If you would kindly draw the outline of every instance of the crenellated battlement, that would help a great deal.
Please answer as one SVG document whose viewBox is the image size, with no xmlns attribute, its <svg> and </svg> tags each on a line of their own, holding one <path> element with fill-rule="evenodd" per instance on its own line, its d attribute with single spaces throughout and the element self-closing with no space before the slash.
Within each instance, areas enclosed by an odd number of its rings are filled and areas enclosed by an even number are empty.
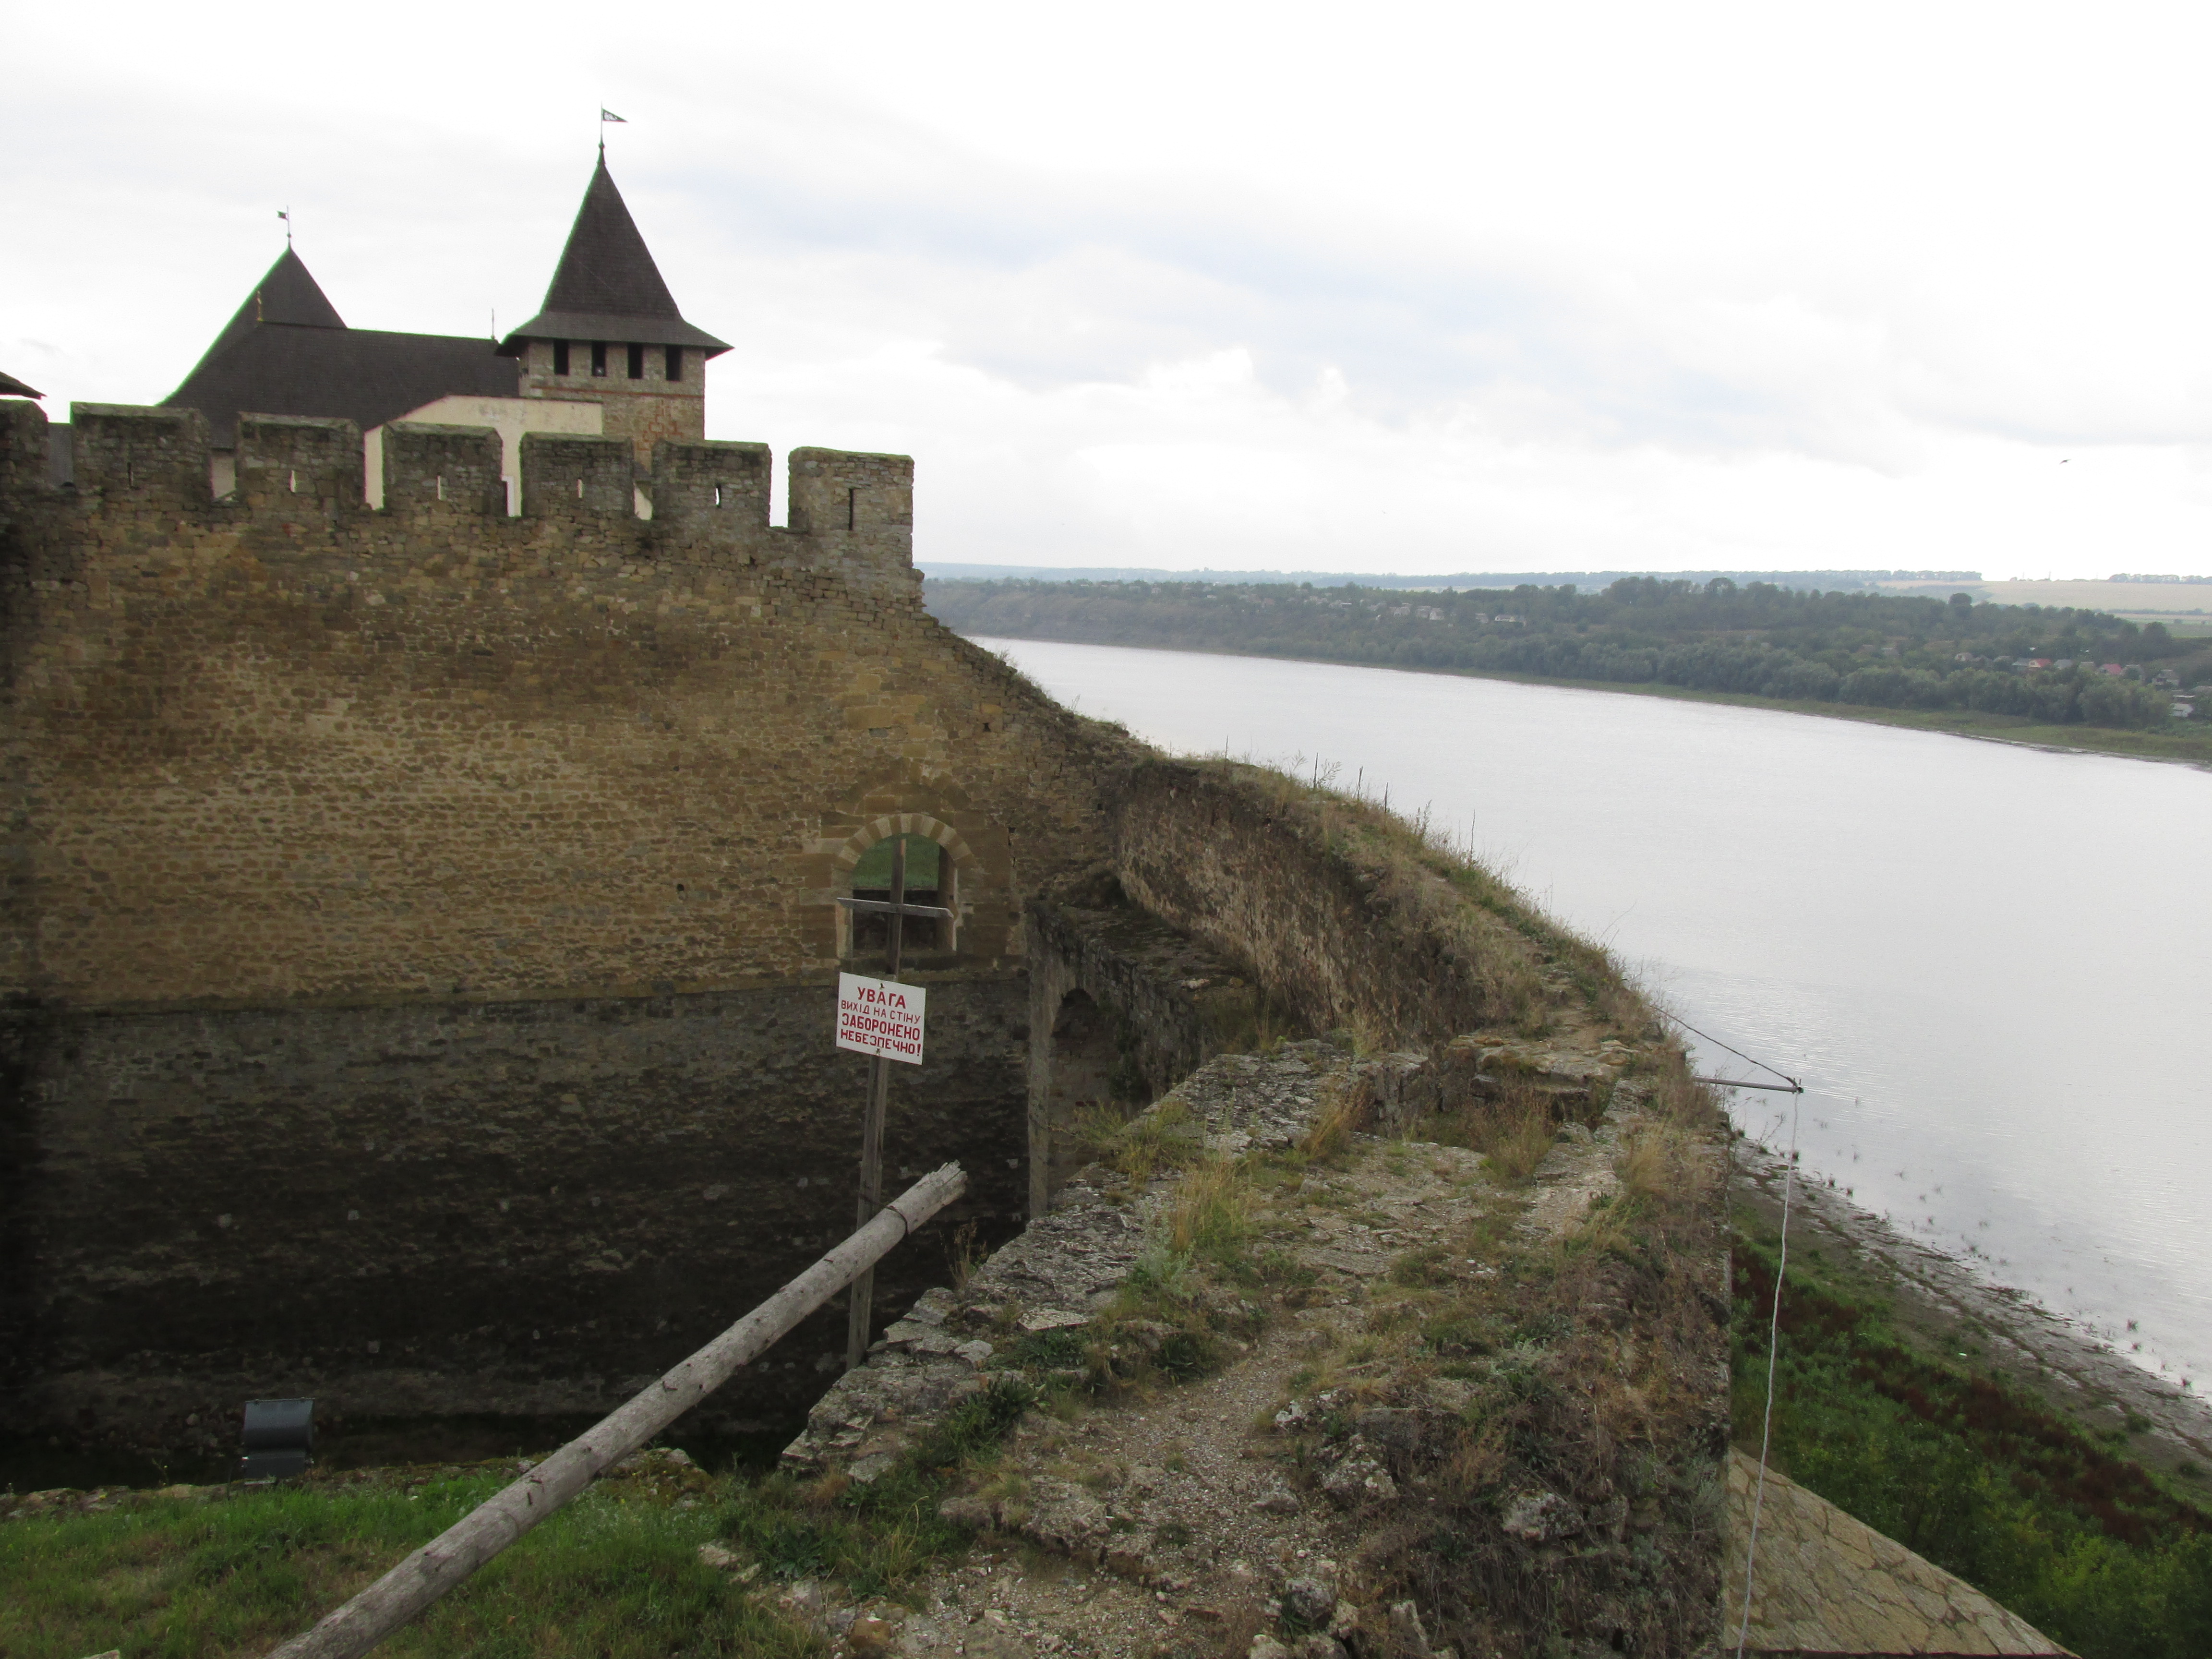
<svg viewBox="0 0 2212 1659">
<path fill-rule="evenodd" d="M 769 526 L 772 455 L 768 446 L 758 443 L 664 441 L 655 446 L 653 477 L 654 522 L 671 526 L 685 525 L 695 520 L 725 521 L 741 535 L 764 535 Z"/>
<path fill-rule="evenodd" d="M 210 432 L 204 416 L 194 410 L 83 404 L 71 405 L 75 449 L 76 490 L 80 497 L 98 497 L 103 505 L 125 504 L 158 508 L 203 507 L 211 502 Z"/>
<path fill-rule="evenodd" d="M 521 510 L 526 517 L 548 518 L 633 514 L 639 484 L 631 441 L 620 437 L 532 434 L 525 434 L 520 444 Z"/>
<path fill-rule="evenodd" d="M 75 483 L 57 488 L 47 483 L 48 422 L 33 404 L 0 405 L 0 518 L 45 514 L 66 540 L 66 520 L 197 520 L 210 529 L 344 532 L 429 515 L 450 538 L 455 520 L 476 520 L 484 538 L 542 535 L 549 529 L 634 537 L 644 555 L 659 543 L 693 544 L 786 565 L 830 569 L 866 585 L 888 578 L 912 582 L 913 464 L 909 457 L 802 447 L 789 454 L 789 527 L 769 525 L 771 451 L 764 444 L 667 439 L 654 444 L 650 470 L 639 466 L 629 439 L 527 432 L 519 445 L 520 516 L 510 517 L 501 434 L 488 427 L 395 422 L 364 436 L 351 421 L 241 414 L 234 453 L 214 455 L 206 420 L 195 410 L 74 404 Z M 368 504 L 380 483 L 381 507 Z"/>
<path fill-rule="evenodd" d="M 246 415 L 240 419 L 234 474 L 236 496 L 249 512 L 303 518 L 311 514 L 326 519 L 361 509 L 362 500 L 362 454 L 361 433 L 354 422 L 338 419 Z"/>
<path fill-rule="evenodd" d="M 430 423 L 392 422 L 381 429 L 384 512 L 398 514 L 441 506 L 459 514 L 492 517 L 505 514 L 505 489 L 501 481 L 501 446 L 498 433 L 490 428 Z"/>
</svg>

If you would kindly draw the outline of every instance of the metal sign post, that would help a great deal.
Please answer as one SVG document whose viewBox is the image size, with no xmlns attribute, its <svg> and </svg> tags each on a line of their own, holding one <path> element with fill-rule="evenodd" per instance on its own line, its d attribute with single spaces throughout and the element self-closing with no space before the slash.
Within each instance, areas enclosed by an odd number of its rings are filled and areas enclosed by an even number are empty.
<svg viewBox="0 0 2212 1659">
<path fill-rule="evenodd" d="M 917 987 L 913 1000 L 910 1045 L 902 1031 L 880 1031 L 848 1040 L 842 1010 L 838 1046 L 867 1049 L 874 1054 L 862 1135 L 856 1228 L 866 1225 L 881 1208 L 882 1146 L 891 1059 L 919 1064 L 921 1057 L 921 995 Z M 903 834 L 893 841 L 890 898 L 888 902 L 839 896 L 836 902 L 857 914 L 885 914 L 889 930 L 889 963 L 886 981 L 875 983 L 884 991 L 895 986 L 901 969 L 904 918 L 908 916 L 951 919 L 950 908 L 905 903 L 906 846 Z M 859 1367 L 866 1356 L 872 1320 L 872 1267 L 853 1280 L 849 1299 L 847 1370 Z"/>
</svg>

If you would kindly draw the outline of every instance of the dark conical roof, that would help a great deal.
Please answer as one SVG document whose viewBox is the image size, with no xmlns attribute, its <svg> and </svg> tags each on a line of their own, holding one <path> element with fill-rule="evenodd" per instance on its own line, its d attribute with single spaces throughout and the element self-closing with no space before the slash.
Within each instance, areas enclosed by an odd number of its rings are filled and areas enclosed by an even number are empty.
<svg viewBox="0 0 2212 1659">
<path fill-rule="evenodd" d="M 264 322 L 341 330 L 346 326 L 333 306 L 289 243 L 284 252 L 253 289 L 195 368 L 195 374 L 251 331 L 256 324 Z"/>
<path fill-rule="evenodd" d="M 499 348 L 503 355 L 519 355 L 523 342 L 532 338 L 602 339 L 702 347 L 712 356 L 730 348 L 684 320 L 606 167 L 601 155 L 538 317 L 514 331 Z"/>
<path fill-rule="evenodd" d="M 489 340 L 349 329 L 297 255 L 289 246 L 165 404 L 199 409 L 208 416 L 212 440 L 219 448 L 233 445 L 239 413 L 347 417 L 367 430 L 449 394 L 514 397 L 519 393 L 518 366 L 496 356 Z"/>
<path fill-rule="evenodd" d="M 601 156 L 541 308 L 546 311 L 680 320 L 680 313 Z"/>
<path fill-rule="evenodd" d="M 46 395 L 4 372 L 0 372 L 0 396 L 11 396 L 42 399 Z"/>
</svg>

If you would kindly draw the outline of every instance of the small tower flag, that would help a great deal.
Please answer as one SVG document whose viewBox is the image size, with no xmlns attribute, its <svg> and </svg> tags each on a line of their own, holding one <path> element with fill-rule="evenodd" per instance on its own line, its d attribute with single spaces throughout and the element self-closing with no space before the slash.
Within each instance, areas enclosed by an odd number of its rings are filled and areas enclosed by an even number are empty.
<svg viewBox="0 0 2212 1659">
<path fill-rule="evenodd" d="M 604 160 L 605 143 L 604 127 L 609 124 L 628 124 L 625 118 L 602 106 L 599 113 L 601 130 L 599 146 L 600 158 Z"/>
</svg>

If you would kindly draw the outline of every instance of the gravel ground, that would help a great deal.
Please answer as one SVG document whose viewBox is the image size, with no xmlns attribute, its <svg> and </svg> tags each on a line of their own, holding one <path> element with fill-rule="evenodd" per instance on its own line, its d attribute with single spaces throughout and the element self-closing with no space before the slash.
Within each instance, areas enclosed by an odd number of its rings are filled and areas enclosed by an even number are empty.
<svg viewBox="0 0 2212 1659">
<path fill-rule="evenodd" d="M 1361 1330 L 1370 1287 L 1404 1252 L 1437 1247 L 1470 1276 L 1492 1271 L 1469 1242 L 1484 1213 L 1505 1209 L 1523 1232 L 1557 1232 L 1582 1217 L 1593 1196 L 1613 1188 L 1612 1125 L 1560 1142 L 1526 1190 L 1504 1194 L 1480 1175 L 1480 1157 L 1463 1149 L 1358 1137 L 1343 1169 L 1315 1172 L 1296 1194 L 1274 1200 L 1257 1216 L 1265 1246 L 1286 1251 L 1317 1276 L 1310 1289 L 1276 1298 L 1261 1337 L 1225 1369 L 1193 1382 L 1059 1418 L 1037 1413 L 1017 1429 L 988 1486 L 962 1498 L 971 1518 L 994 1521 L 968 1559 L 940 1567 L 923 1589 L 924 1607 L 821 1607 L 805 1586 L 798 1599 L 830 1625 L 839 1650 L 988 1658 L 1036 1653 L 1095 1659 L 1180 1655 L 1268 1656 L 1285 1595 L 1309 1624 L 1326 1626 L 1338 1590 L 1338 1632 L 1364 1596 L 1341 1569 L 1398 1494 L 1381 1467 L 1339 1464 L 1322 1482 L 1297 1463 L 1297 1442 L 1277 1428 L 1277 1413 L 1292 1409 L 1297 1374 Z M 1340 1659 L 1346 1648 L 1318 1632 L 1285 1650 L 1296 1659 Z M 1394 1626 L 1413 1655 L 1426 1649 L 1403 1606 Z M 1370 1625 L 1390 1622 L 1390 1609 L 1366 1608 Z"/>
</svg>

